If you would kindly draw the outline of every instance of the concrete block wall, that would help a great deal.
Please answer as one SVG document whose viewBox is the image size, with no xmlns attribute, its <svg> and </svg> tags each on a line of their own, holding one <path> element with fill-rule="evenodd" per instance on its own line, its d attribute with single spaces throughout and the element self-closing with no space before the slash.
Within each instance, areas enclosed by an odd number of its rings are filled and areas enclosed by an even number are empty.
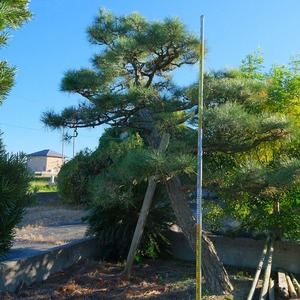
<svg viewBox="0 0 300 300">
<path fill-rule="evenodd" d="M 265 241 L 246 238 L 234 238 L 219 236 L 209 236 L 213 243 L 222 262 L 226 265 L 246 267 L 256 269 L 264 246 Z M 300 274 L 300 244 L 285 242 L 281 242 L 275 241 L 272 265 L 272 269 L 276 270 L 280 268 L 293 273 Z M 195 255 L 189 246 L 182 232 L 171 232 L 170 237 L 172 241 L 173 249 L 173 254 L 175 258 L 192 261 L 195 260 Z"/>
<path fill-rule="evenodd" d="M 264 246 L 265 241 L 246 238 L 233 238 L 216 236 L 212 236 L 211 238 L 221 259 L 224 263 L 229 265 L 250 267 L 256 269 Z M 300 274 L 300 244 L 276 241 L 274 245 L 274 250 L 272 262 L 272 269 L 274 270 L 283 269 L 293 273 Z"/>
<path fill-rule="evenodd" d="M 19 260 L 5 262 L 0 265 L 0 291 L 5 292 L 14 292 L 18 290 L 22 284 L 30 284 L 34 282 L 40 282 L 46 279 L 52 274 L 68 267 L 82 259 L 91 259 L 96 260 L 102 257 L 103 247 L 97 242 L 97 238 L 90 238 L 77 241 L 64 246 L 60 246 L 44 252 L 38 255 Z M 264 241 L 245 238 L 233 238 L 218 236 L 209 236 L 213 242 L 220 258 L 223 263 L 227 265 L 246 267 L 256 269 L 264 245 Z M 291 243 L 281 242 L 276 242 L 273 259 L 273 270 L 280 268 L 296 274 L 300 274 L 300 245 Z M 195 255 L 189 246 L 182 232 L 170 231 L 170 237 L 172 244 L 174 257 L 180 259 L 194 261 Z"/>
<path fill-rule="evenodd" d="M 38 255 L 19 260 L 3 262 L 0 266 L 0 291 L 5 292 L 14 292 L 19 289 L 22 284 L 30 284 L 34 282 L 41 282 L 46 279 L 52 274 L 62 270 L 68 267 L 82 259 L 99 259 L 101 256 L 101 247 L 98 243 L 96 238 L 87 239 L 81 240 L 65 245 L 54 248 Z"/>
</svg>

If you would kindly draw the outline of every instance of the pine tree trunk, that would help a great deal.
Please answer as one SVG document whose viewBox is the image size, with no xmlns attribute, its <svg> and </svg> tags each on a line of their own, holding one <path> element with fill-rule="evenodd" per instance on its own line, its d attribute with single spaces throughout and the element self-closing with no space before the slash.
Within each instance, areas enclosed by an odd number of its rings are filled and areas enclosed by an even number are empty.
<svg viewBox="0 0 300 300">
<path fill-rule="evenodd" d="M 230 283 L 228 275 L 222 263 L 219 259 L 212 242 L 203 234 L 202 247 L 202 272 L 210 290 L 216 294 L 224 294 L 232 291 L 232 286 Z M 181 183 L 179 177 L 177 176 L 170 179 L 166 182 L 169 197 L 172 204 L 172 207 L 177 218 L 179 224 L 187 240 L 193 251 L 196 251 L 196 221 L 191 210 L 186 196 L 182 189 Z M 154 124 L 151 112 L 148 109 L 144 108 L 138 112 L 139 121 L 136 125 L 141 131 L 147 139 L 150 145 L 154 148 L 158 148 L 160 143 L 160 137 Z"/>
<path fill-rule="evenodd" d="M 212 292 L 217 295 L 228 293 L 233 289 L 227 273 L 218 257 L 217 253 L 213 244 L 207 236 L 203 233 L 202 244 L 202 272 L 207 284 Z M 171 200 L 172 206 L 180 226 L 193 251 L 196 251 L 196 223 L 185 194 L 182 191 L 180 181 L 178 177 L 174 177 L 169 179 L 166 184 L 170 200 Z"/>
</svg>

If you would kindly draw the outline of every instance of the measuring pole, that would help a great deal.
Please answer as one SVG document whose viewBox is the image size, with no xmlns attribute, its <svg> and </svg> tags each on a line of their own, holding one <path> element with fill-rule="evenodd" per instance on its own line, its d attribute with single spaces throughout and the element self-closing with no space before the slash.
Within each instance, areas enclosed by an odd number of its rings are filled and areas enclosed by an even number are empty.
<svg viewBox="0 0 300 300">
<path fill-rule="evenodd" d="M 64 127 L 63 125 L 62 132 L 62 162 L 61 166 L 63 166 L 65 162 L 64 155 L 64 137 L 65 139 L 64 134 Z"/>
<path fill-rule="evenodd" d="M 197 210 L 196 241 L 196 300 L 202 300 L 202 273 L 201 269 L 202 253 L 202 194 L 202 180 L 203 158 L 202 142 L 203 140 L 203 97 L 204 57 L 204 17 L 202 14 L 201 19 L 201 25 L 200 48 L 200 60 L 199 89 L 198 115 L 198 153 L 197 176 Z"/>
</svg>

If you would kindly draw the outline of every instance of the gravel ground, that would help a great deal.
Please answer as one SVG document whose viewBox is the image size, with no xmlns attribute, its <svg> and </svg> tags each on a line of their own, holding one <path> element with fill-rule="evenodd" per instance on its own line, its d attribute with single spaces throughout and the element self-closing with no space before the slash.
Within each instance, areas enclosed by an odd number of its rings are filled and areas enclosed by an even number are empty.
<svg viewBox="0 0 300 300">
<path fill-rule="evenodd" d="M 88 224 L 70 224 L 68 225 L 55 225 L 37 228 L 27 229 L 23 229 L 17 232 L 13 246 L 6 256 L 5 261 L 17 260 L 39 254 L 43 251 L 46 251 L 52 248 L 79 240 L 85 237 L 85 232 Z"/>
</svg>

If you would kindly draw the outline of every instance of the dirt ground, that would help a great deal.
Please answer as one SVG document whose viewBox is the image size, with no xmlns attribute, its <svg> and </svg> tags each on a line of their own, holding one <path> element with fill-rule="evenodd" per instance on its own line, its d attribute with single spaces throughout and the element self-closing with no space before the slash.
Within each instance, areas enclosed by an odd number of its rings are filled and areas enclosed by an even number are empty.
<svg viewBox="0 0 300 300">
<path fill-rule="evenodd" d="M 27 286 L 23 285 L 17 293 L 0 293 L 0 299 L 98 299 L 144 299 L 159 300 L 173 299 L 184 300 L 195 299 L 196 288 L 195 285 L 195 263 L 177 260 L 145 260 L 143 263 L 134 265 L 131 279 L 127 279 L 122 276 L 122 271 L 125 266 L 121 263 L 104 261 L 100 262 L 85 260 L 65 270 L 50 276 L 47 280 L 42 283 Z M 28 241 L 32 243 L 38 240 L 41 242 L 45 239 L 49 240 L 49 236 L 35 233 L 37 229 L 52 228 L 53 225 L 78 222 L 85 213 L 84 211 L 64 206 L 56 202 L 46 201 L 27 209 L 27 212 L 17 233 L 24 240 L 24 230 L 31 230 L 32 234 L 28 235 Z M 202 290 L 203 300 L 227 300 L 232 299 L 243 300 L 247 298 L 252 282 L 253 270 L 248 270 L 230 267 L 226 267 L 229 274 L 231 282 L 234 286 L 234 290 L 231 295 L 221 296 L 217 296 L 209 294 L 204 280 Z M 58 236 L 56 241 L 62 241 Z"/>
<path fill-rule="evenodd" d="M 145 261 L 141 264 L 134 266 L 131 278 L 127 280 L 122 274 L 124 265 L 120 263 L 87 261 L 85 260 L 65 270 L 52 275 L 47 280 L 42 283 L 29 286 L 24 286 L 15 294 L 7 293 L 0 295 L 0 299 L 90 299 L 143 299 L 160 300 L 173 299 L 184 300 L 195 299 L 195 264 L 192 262 L 187 262 L 176 260 L 149 260 Z M 202 290 L 203 300 L 221 300 L 238 299 L 242 300 L 246 299 L 251 286 L 251 277 L 249 273 L 244 270 L 233 268 L 228 268 L 231 281 L 234 286 L 234 290 L 231 295 L 221 296 L 214 296 L 209 294 L 204 283 Z"/>
</svg>

